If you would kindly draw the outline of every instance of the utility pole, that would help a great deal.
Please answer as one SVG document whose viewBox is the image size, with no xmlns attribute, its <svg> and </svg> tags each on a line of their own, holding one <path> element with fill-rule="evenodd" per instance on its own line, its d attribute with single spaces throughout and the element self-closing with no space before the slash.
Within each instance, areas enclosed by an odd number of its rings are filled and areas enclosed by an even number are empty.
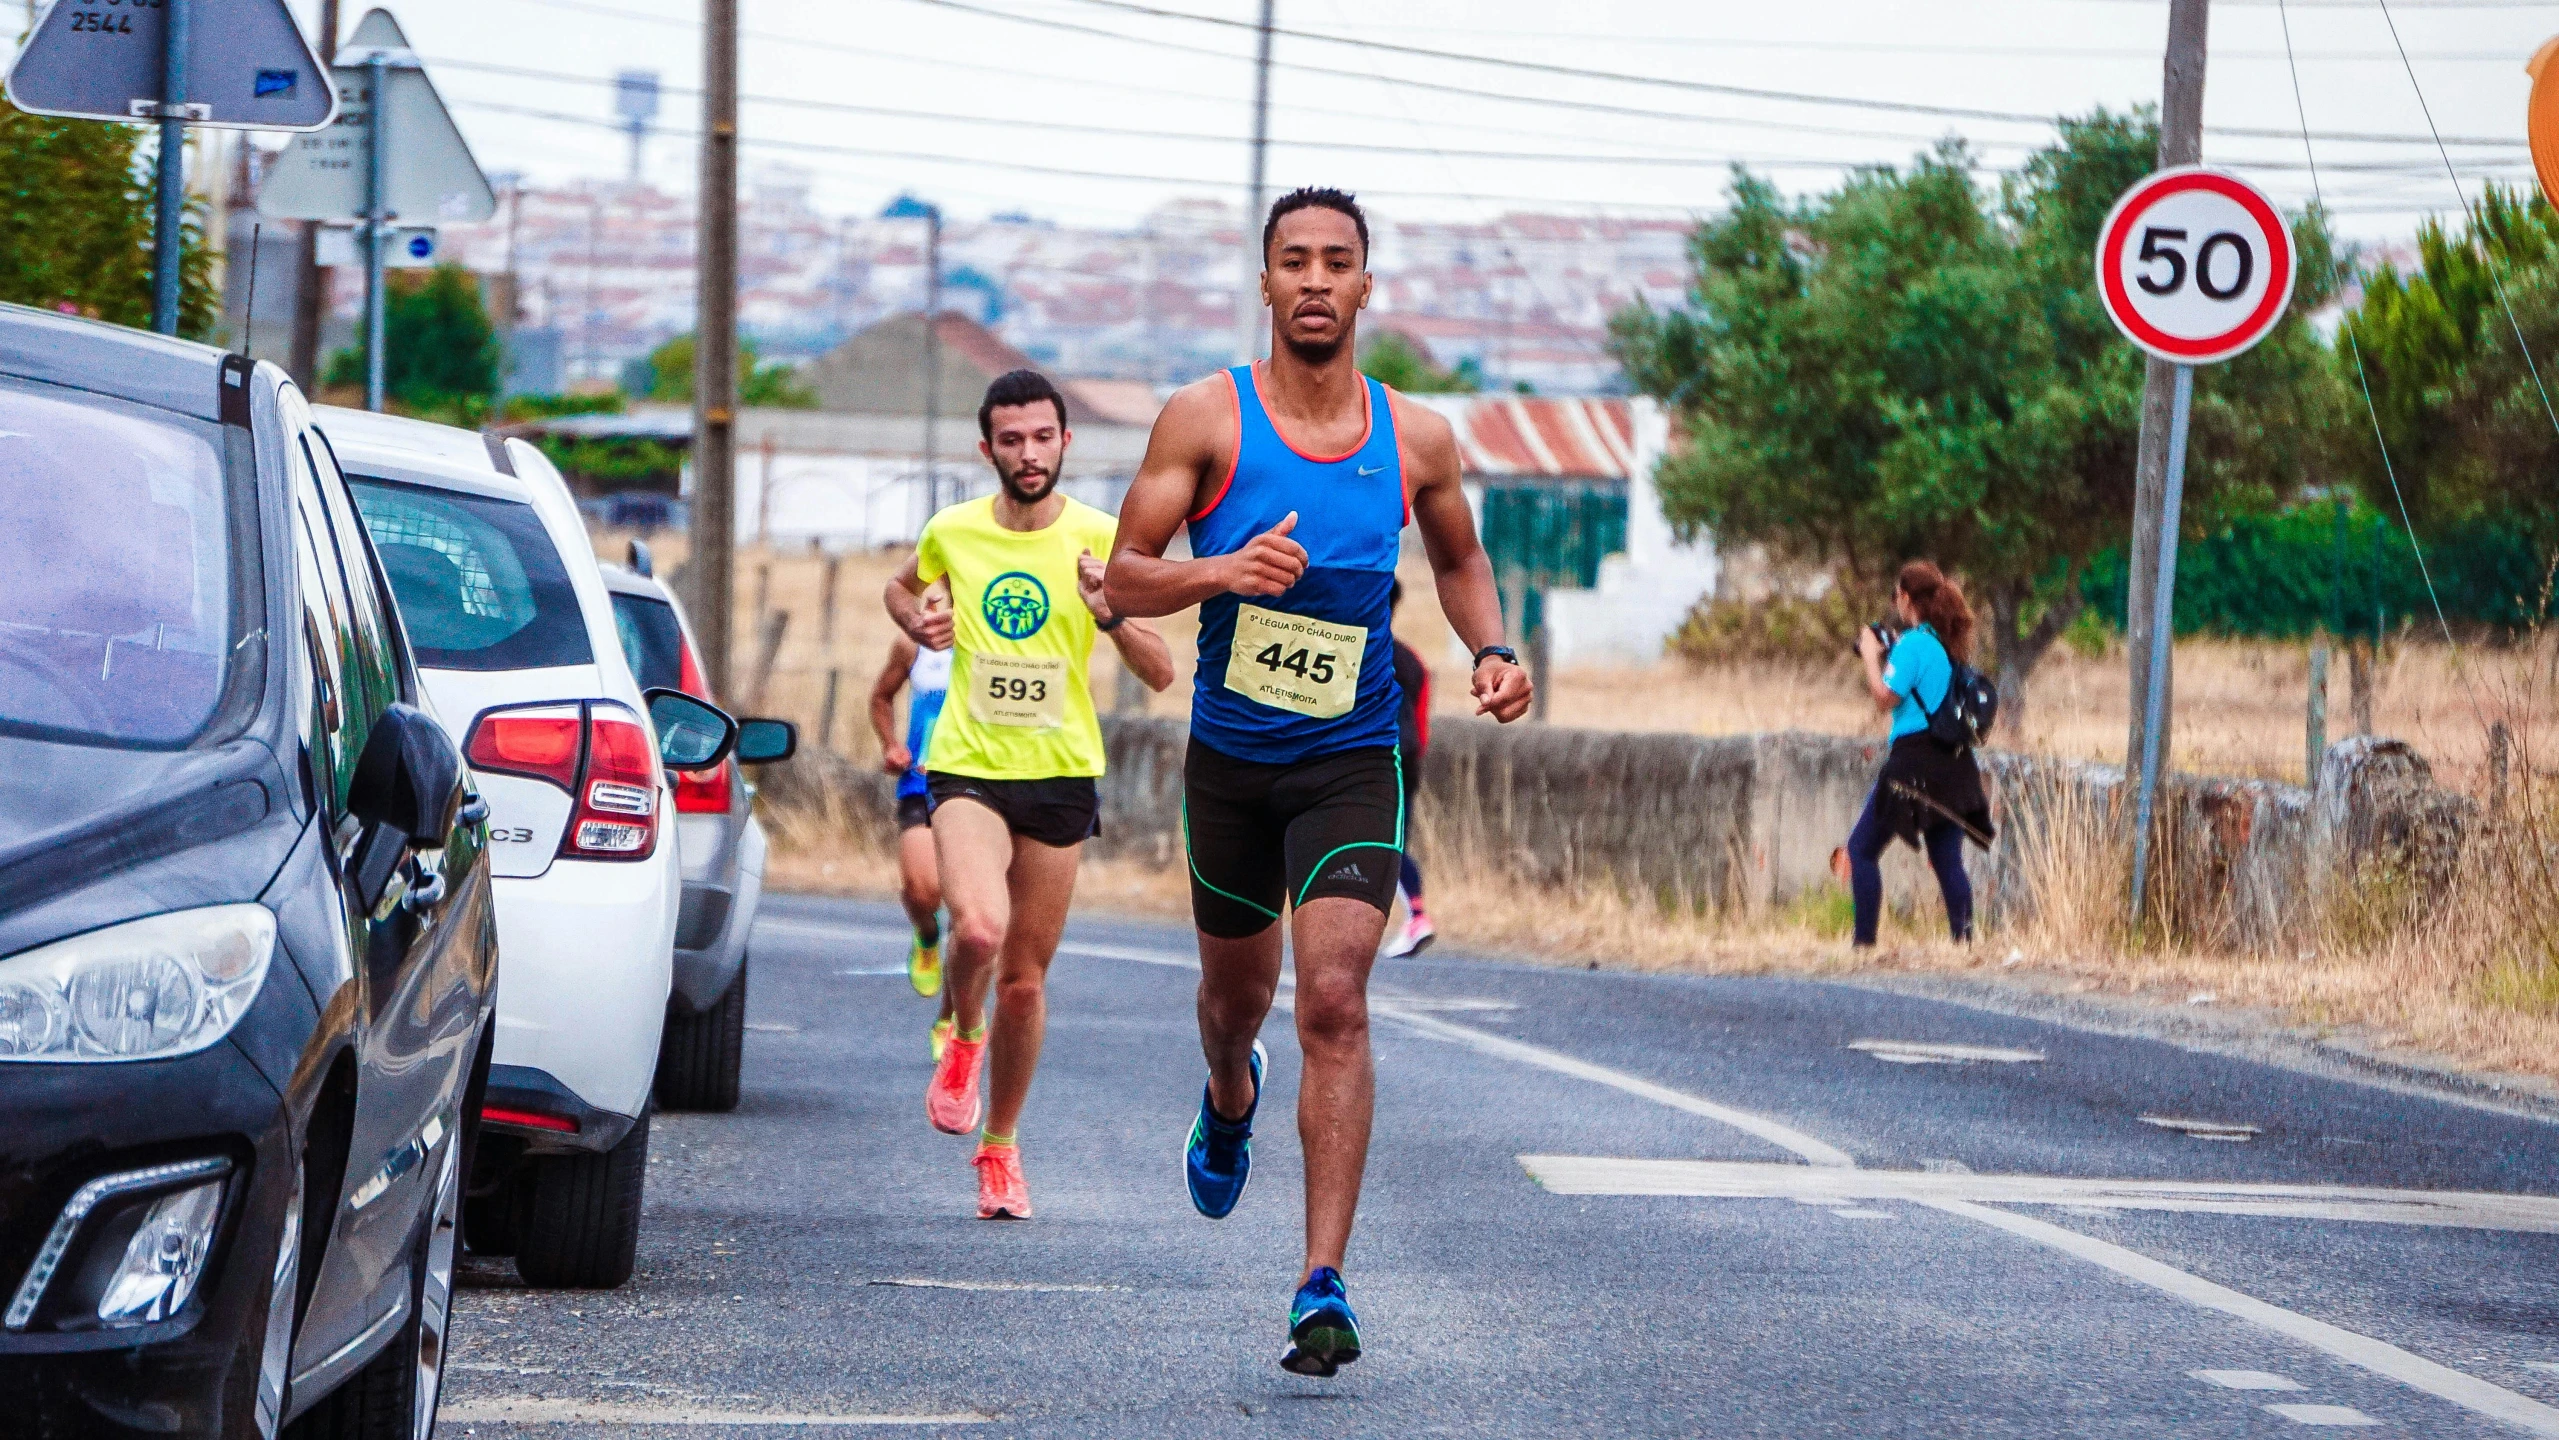
<svg viewBox="0 0 2559 1440">
<path fill-rule="evenodd" d="M 1258 280 L 1266 262 L 1260 238 L 1264 212 L 1269 95 L 1274 19 L 1274 0 L 1261 0 L 1259 11 L 1254 115 L 1246 209 L 1242 225 L 1243 264 L 1236 300 L 1236 362 L 1248 364 L 1259 357 L 1265 327 L 1260 322 Z"/>
<path fill-rule="evenodd" d="M 331 284 L 329 270 L 317 263 L 321 222 L 302 221 L 296 269 L 295 306 L 288 365 L 294 380 L 306 390 L 315 390 L 320 377 L 320 349 Z M 339 0 L 321 0 L 317 51 L 332 85 L 336 84 L 334 64 L 338 43 Z"/>
<path fill-rule="evenodd" d="M 2130 687 L 2126 772 L 2139 765 L 2149 739 L 2145 717 L 2157 715 L 2159 755 L 2169 755 L 2174 672 L 2165 664 L 2153 665 L 2152 646 L 2172 647 L 2173 633 L 2154 633 L 2154 612 L 2162 518 L 2168 507 L 2170 433 L 2181 366 L 2153 355 L 2147 363 L 2139 439 L 2126 626 Z M 2158 169 L 2200 163 L 2209 0 L 2171 0 L 2164 68 Z M 2153 674 L 2159 678 L 2159 695 L 2150 694 Z"/>
<path fill-rule="evenodd" d="M 366 373 L 365 407 L 377 413 L 384 408 L 386 367 L 385 238 L 386 204 L 387 56 L 377 47 L 367 57 L 365 280 Z"/>
<path fill-rule="evenodd" d="M 693 490 L 686 571 L 692 586 L 697 639 L 707 680 L 719 696 L 731 694 L 734 620 L 737 241 L 738 0 L 704 0 L 705 81 L 699 188 L 698 284 L 693 415 Z"/>
<path fill-rule="evenodd" d="M 923 441 L 927 507 L 927 519 L 941 508 L 938 473 L 938 419 L 941 369 L 937 319 L 940 306 L 942 213 L 937 204 L 927 209 L 927 279 L 923 321 L 925 383 Z"/>
<path fill-rule="evenodd" d="M 185 123 L 192 0 L 167 0 L 165 12 L 162 91 L 158 111 L 159 153 L 157 159 L 154 270 L 153 329 L 164 334 L 176 334 L 181 290 L 183 233 L 182 225 L 185 196 Z"/>
</svg>

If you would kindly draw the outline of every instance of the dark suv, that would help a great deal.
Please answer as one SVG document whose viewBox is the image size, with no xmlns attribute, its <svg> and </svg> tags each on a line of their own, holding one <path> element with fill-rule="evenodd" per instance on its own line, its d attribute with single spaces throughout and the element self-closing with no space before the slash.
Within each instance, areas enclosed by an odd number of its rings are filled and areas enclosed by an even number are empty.
<svg viewBox="0 0 2559 1440">
<path fill-rule="evenodd" d="M 457 1214 L 488 1057 L 497 969 L 482 805 L 458 754 L 422 701 L 395 605 L 328 445 L 282 372 L 196 344 L 0 305 L 0 668 L 0 1435 L 413 1436 L 428 1434 L 440 1389 Z"/>
</svg>

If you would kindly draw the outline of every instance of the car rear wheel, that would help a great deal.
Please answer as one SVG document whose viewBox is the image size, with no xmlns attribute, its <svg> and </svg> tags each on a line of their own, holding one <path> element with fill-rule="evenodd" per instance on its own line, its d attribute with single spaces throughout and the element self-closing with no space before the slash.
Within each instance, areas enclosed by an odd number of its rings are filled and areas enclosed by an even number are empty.
<svg viewBox="0 0 2559 1440">
<path fill-rule="evenodd" d="M 391 1344 L 293 1425 L 292 1440 L 426 1440 L 432 1433 L 439 1404 L 447 1344 L 461 1193 L 461 1146 L 447 1146 L 435 1195 L 412 1255 L 411 1313 Z"/>
<path fill-rule="evenodd" d="M 699 1015 L 684 1016 L 670 1012 L 665 1025 L 654 1089 L 660 1106 L 667 1109 L 726 1112 L 734 1109 L 739 1101 L 748 968 L 742 958 L 739 971 L 722 997 Z"/>
<path fill-rule="evenodd" d="M 640 1224 L 650 1121 L 644 1113 L 620 1142 L 606 1152 L 526 1157 L 515 1183 L 528 1188 L 519 1203 L 515 1258 L 520 1275 L 529 1285 L 541 1288 L 611 1289 L 622 1285 L 632 1273 Z"/>
</svg>

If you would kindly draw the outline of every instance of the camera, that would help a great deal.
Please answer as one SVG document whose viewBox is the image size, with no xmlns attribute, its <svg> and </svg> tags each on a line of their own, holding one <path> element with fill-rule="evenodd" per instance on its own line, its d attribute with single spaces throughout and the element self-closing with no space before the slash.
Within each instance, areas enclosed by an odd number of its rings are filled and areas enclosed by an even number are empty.
<svg viewBox="0 0 2559 1440">
<path fill-rule="evenodd" d="M 1879 641 L 1883 650 L 1888 653 L 1897 642 L 1900 632 L 1886 624 L 1878 623 L 1870 623 L 1862 627 L 1863 632 L 1872 633 Z M 1851 655 L 1858 653 L 1858 646 L 1852 636 Z"/>
</svg>

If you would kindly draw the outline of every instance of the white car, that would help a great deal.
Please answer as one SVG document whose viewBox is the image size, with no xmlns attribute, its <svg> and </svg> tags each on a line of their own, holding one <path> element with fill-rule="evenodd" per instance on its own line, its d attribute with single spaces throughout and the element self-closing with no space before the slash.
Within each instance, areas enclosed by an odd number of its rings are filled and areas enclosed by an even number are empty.
<svg viewBox="0 0 2559 1440">
<path fill-rule="evenodd" d="M 325 406 L 318 411 L 388 575 L 425 689 L 471 764 L 488 807 L 501 972 L 496 1036 L 465 1220 L 465 1240 L 476 1252 L 514 1256 L 525 1281 L 538 1286 L 613 1287 L 630 1275 L 639 1225 L 653 1082 L 667 1007 L 682 881 L 667 763 L 724 759 L 736 727 L 712 706 L 670 694 L 644 696 L 619 643 L 612 605 L 580 516 L 561 476 L 534 445 L 418 421 Z M 661 754 L 665 745 L 692 744 L 695 754 Z"/>
</svg>

